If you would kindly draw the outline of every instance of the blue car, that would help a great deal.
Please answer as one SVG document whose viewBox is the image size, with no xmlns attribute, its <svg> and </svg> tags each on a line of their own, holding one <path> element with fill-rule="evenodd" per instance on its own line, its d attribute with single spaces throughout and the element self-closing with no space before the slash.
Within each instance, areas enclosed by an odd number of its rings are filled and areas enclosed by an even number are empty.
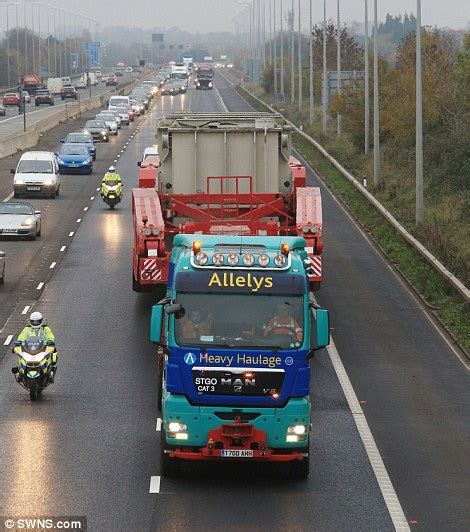
<svg viewBox="0 0 470 532">
<path fill-rule="evenodd" d="M 91 174 L 93 171 L 93 159 L 86 144 L 64 144 L 61 148 L 57 155 L 58 166 L 61 173 L 80 173 Z"/>
<path fill-rule="evenodd" d="M 66 138 L 60 141 L 63 144 L 86 144 L 89 150 L 92 155 L 93 160 L 96 160 L 96 145 L 91 134 L 83 132 L 72 132 L 67 135 Z"/>
</svg>

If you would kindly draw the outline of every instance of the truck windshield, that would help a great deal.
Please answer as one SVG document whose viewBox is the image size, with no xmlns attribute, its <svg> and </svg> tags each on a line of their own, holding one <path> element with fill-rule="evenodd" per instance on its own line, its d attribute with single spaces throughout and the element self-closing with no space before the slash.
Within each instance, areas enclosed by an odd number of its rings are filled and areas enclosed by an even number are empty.
<svg viewBox="0 0 470 532">
<path fill-rule="evenodd" d="M 303 297 L 287 295 L 249 295 L 227 294 L 223 296 L 212 294 L 179 293 L 176 301 L 184 307 L 184 316 L 175 316 L 175 336 L 177 344 L 183 346 L 225 347 L 269 349 L 299 349 L 303 343 L 304 315 Z"/>
</svg>

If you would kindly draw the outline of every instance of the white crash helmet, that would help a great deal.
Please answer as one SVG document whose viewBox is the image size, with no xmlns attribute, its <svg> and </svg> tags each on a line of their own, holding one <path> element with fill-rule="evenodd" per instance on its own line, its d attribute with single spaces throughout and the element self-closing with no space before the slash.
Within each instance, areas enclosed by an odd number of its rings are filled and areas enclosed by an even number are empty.
<svg viewBox="0 0 470 532">
<path fill-rule="evenodd" d="M 109 173 L 113 173 L 115 172 L 115 168 L 114 166 L 110 166 L 108 170 Z"/>
<path fill-rule="evenodd" d="M 31 326 L 36 328 L 41 326 L 43 321 L 43 317 L 41 313 L 39 312 L 33 312 L 30 316 L 30 322 Z"/>
</svg>

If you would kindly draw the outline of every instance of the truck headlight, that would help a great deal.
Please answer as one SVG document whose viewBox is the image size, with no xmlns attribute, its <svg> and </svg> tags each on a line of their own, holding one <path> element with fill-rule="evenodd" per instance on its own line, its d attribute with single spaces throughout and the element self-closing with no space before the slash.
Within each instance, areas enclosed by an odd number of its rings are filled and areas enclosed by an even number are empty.
<svg viewBox="0 0 470 532">
<path fill-rule="evenodd" d="M 307 437 L 307 425 L 293 425 L 288 427 L 287 431 L 286 440 L 287 443 L 293 443 L 297 442 L 306 441 Z"/>
<path fill-rule="evenodd" d="M 208 255 L 205 253 L 201 251 L 202 252 L 197 253 L 196 258 L 195 256 L 197 264 L 201 265 L 202 266 L 206 265 L 208 261 Z"/>
<path fill-rule="evenodd" d="M 243 263 L 244 265 L 249 267 L 254 265 L 255 260 L 254 255 L 250 253 L 245 253 L 243 256 Z"/>
<path fill-rule="evenodd" d="M 185 432 L 187 429 L 187 425 L 179 422 L 170 422 L 168 425 L 169 432 L 175 433 L 180 432 Z"/>
<path fill-rule="evenodd" d="M 277 255 L 276 255 L 274 259 L 275 265 L 279 268 L 284 267 L 287 262 L 287 257 L 286 259 L 285 255 L 279 254 Z"/>
<path fill-rule="evenodd" d="M 230 253 L 228 256 L 227 260 L 229 265 L 231 266 L 235 266 L 238 264 L 239 258 L 238 254 L 234 253 Z"/>
<path fill-rule="evenodd" d="M 258 262 L 260 266 L 265 267 L 269 264 L 269 256 L 266 254 L 261 254 L 258 258 Z"/>
</svg>

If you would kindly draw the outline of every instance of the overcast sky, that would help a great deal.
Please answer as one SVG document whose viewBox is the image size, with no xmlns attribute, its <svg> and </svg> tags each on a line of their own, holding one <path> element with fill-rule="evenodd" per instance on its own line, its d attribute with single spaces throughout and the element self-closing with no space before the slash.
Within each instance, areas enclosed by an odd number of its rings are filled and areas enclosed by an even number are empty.
<svg viewBox="0 0 470 532">
<path fill-rule="evenodd" d="M 74 0 L 50 0 L 50 3 L 98 18 L 103 26 L 114 25 L 122 25 L 138 27 L 168 27 L 177 26 L 190 32 L 202 32 L 226 30 L 234 32 L 234 24 L 231 19 L 244 7 L 238 4 L 249 0 Z M 422 0 L 423 24 L 457 28 L 465 28 L 470 21 L 470 0 Z M 416 0 L 378 0 L 379 8 L 379 18 L 383 19 L 387 11 L 393 14 L 408 12 L 415 12 Z M 364 0 L 341 0 L 343 21 L 362 21 Z M 317 22 L 322 16 L 323 0 L 312 0 L 315 14 L 314 18 Z M 327 17 L 336 17 L 336 0 L 327 0 Z M 303 7 L 303 17 L 307 22 L 309 0 L 300 0 Z M 280 0 L 264 0 L 267 14 L 269 4 L 280 6 Z M 290 8 L 291 0 L 283 0 L 285 11 Z M 373 0 L 369 0 L 370 14 L 372 18 Z M 4 17 L 0 8 L 0 18 Z M 12 7 L 9 16 L 13 16 Z M 296 6 L 299 0 L 294 0 Z M 0 0 L 0 4 L 6 0 Z M 262 6 L 263 0 L 259 0 Z"/>
</svg>

